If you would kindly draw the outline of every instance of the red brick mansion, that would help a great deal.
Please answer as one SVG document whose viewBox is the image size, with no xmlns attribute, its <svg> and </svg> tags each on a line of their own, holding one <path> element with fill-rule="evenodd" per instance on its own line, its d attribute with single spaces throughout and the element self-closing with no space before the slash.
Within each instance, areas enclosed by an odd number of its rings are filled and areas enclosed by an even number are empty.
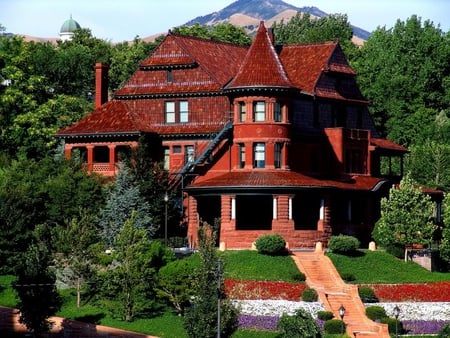
<svg viewBox="0 0 450 338">
<path fill-rule="evenodd" d="M 401 176 L 402 160 L 407 150 L 395 143 L 378 137 L 367 109 L 369 102 L 362 96 L 355 79 L 356 74 L 346 60 L 338 42 L 277 46 L 270 30 L 262 22 L 251 46 L 242 46 L 169 33 L 152 54 L 143 60 L 131 78 L 107 101 L 106 84 L 107 68 L 97 63 L 96 110 L 80 121 L 56 134 L 64 140 L 67 157 L 76 149 L 85 152 L 88 169 L 108 175 L 116 175 L 119 151 L 136 145 L 141 134 L 152 134 L 158 141 L 154 145 L 164 161 L 165 168 L 172 176 L 172 187 L 182 187 L 190 244 L 195 246 L 199 224 L 204 220 L 211 224 L 220 217 L 220 243 L 223 248 L 249 248 L 260 235 L 270 233 L 282 234 L 290 248 L 312 248 L 318 240 L 325 243 L 332 234 L 352 234 L 367 242 L 380 212 L 380 200 Z"/>
</svg>

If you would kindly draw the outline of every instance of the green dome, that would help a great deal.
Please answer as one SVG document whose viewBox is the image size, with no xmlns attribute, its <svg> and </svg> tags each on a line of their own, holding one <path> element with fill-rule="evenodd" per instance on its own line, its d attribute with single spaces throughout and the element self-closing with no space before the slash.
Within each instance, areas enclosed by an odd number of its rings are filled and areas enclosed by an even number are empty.
<svg viewBox="0 0 450 338">
<path fill-rule="evenodd" d="M 60 30 L 60 33 L 73 33 L 76 29 L 80 29 L 81 27 L 78 22 L 72 19 L 72 15 L 70 18 L 71 19 L 66 20 L 63 24 Z"/>
</svg>

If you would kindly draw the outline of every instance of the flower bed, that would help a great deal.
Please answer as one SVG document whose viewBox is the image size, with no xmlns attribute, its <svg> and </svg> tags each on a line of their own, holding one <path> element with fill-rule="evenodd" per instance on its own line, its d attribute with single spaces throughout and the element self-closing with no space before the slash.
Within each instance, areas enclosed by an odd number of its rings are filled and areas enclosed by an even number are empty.
<svg viewBox="0 0 450 338">
<path fill-rule="evenodd" d="M 279 299 L 295 301 L 299 301 L 303 292 L 307 287 L 305 283 L 293 283 L 274 281 L 251 281 L 231 280 L 227 279 L 225 282 L 225 291 L 228 296 L 233 299 Z"/>
<path fill-rule="evenodd" d="M 432 283 L 408 284 L 372 284 L 367 286 L 372 288 L 380 302 L 450 302 L 450 282 L 436 282 Z"/>
</svg>

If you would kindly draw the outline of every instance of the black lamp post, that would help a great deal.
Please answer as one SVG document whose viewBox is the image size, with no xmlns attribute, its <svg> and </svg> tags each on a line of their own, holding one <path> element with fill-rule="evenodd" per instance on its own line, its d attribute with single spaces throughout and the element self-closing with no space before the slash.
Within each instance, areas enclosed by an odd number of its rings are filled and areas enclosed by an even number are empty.
<svg viewBox="0 0 450 338">
<path fill-rule="evenodd" d="M 401 311 L 399 307 L 396 305 L 393 310 L 394 311 L 394 315 L 396 320 L 396 324 L 395 337 L 398 338 L 398 318 Z"/>
<path fill-rule="evenodd" d="M 341 304 L 340 308 L 338 309 L 339 313 L 342 323 L 342 334 L 344 334 L 344 324 L 343 320 L 345 313 L 346 310 L 344 306 Z"/>
<path fill-rule="evenodd" d="M 165 215 L 164 232 L 164 242 L 166 247 L 168 245 L 167 232 L 167 222 L 168 214 L 167 216 L 168 201 L 169 199 L 167 191 L 166 191 L 164 196 L 165 208 Z"/>
</svg>

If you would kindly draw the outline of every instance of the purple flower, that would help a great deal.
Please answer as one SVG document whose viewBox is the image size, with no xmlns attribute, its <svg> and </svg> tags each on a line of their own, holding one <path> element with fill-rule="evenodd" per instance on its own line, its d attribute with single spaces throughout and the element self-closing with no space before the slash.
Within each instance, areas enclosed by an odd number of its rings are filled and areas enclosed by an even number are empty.
<svg viewBox="0 0 450 338">
<path fill-rule="evenodd" d="M 279 316 L 255 316 L 251 315 L 241 314 L 239 317 L 239 326 L 240 328 L 260 330 L 271 331 L 277 331 L 277 324 L 279 320 Z"/>
<path fill-rule="evenodd" d="M 441 330 L 444 325 L 450 323 L 449 321 L 431 320 L 432 321 L 418 320 L 402 320 L 403 327 L 405 331 L 409 334 L 438 334 Z"/>
</svg>

